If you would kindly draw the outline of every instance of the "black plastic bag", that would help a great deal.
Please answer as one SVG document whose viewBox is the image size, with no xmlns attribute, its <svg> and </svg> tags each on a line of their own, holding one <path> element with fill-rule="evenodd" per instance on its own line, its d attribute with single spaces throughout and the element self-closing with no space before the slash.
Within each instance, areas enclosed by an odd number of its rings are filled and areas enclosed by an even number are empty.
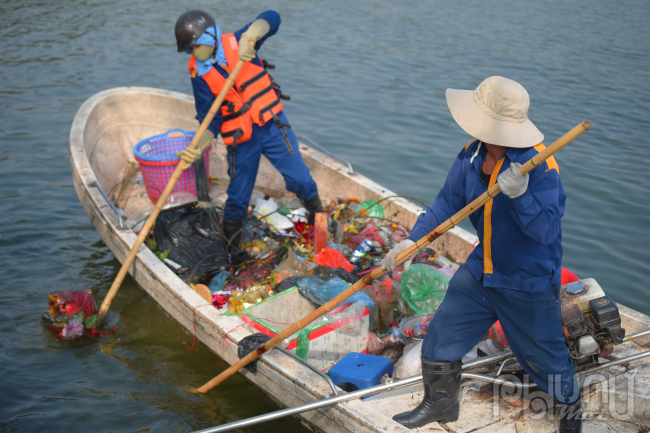
<svg viewBox="0 0 650 433">
<path fill-rule="evenodd" d="M 337 277 L 349 283 L 354 283 L 360 279 L 360 278 L 355 275 L 348 273 L 345 269 L 341 268 L 331 268 L 320 266 L 314 270 L 313 275 L 323 277 L 326 279 L 329 279 Z"/>
<path fill-rule="evenodd" d="M 276 285 L 273 289 L 275 292 L 280 293 L 292 288 L 293 287 L 297 286 L 300 281 L 306 278 L 316 278 L 312 276 L 294 276 L 285 279 Z M 318 277 L 322 280 L 326 279 L 322 278 Z"/>
<path fill-rule="evenodd" d="M 243 338 L 238 345 L 238 355 L 240 359 L 244 358 L 246 356 L 251 352 L 255 350 L 260 346 L 271 339 L 271 337 L 265 334 L 261 333 L 256 333 Z M 257 370 L 257 360 L 254 361 L 245 366 L 246 369 L 255 374 Z"/>
<path fill-rule="evenodd" d="M 195 283 L 204 281 L 229 266 L 225 238 L 219 224 L 219 217 L 215 208 L 196 206 L 196 203 L 191 203 L 163 211 L 157 218 L 153 234 L 157 250 L 161 253 L 169 249 L 168 259 L 180 265 L 179 269 L 170 268 L 176 272 L 185 283 Z"/>
</svg>

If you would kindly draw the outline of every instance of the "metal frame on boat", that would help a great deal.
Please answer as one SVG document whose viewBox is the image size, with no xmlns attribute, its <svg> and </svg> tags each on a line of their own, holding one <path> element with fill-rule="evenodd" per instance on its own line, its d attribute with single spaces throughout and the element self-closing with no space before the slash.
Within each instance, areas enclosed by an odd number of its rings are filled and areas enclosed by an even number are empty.
<svg viewBox="0 0 650 433">
<path fill-rule="evenodd" d="M 158 89 L 129 87 L 106 90 L 93 96 L 84 103 L 75 117 L 70 134 L 70 158 L 74 185 L 82 205 L 94 227 L 118 260 L 123 261 L 137 238 L 132 230 L 125 229 L 113 202 L 116 188 L 133 169 L 132 145 L 145 138 L 174 128 L 197 129 L 193 97 L 179 93 Z M 198 339 L 216 354 L 231 364 L 237 361 L 237 342 L 250 333 L 237 316 L 224 316 L 184 283 L 147 248 L 142 247 L 130 271 L 136 281 L 166 313 L 189 332 L 196 330 Z M 261 357 L 256 374 L 243 370 L 241 374 L 282 406 L 293 407 L 329 398 L 333 394 L 328 382 L 307 367 L 280 351 L 273 350 Z M 316 429 L 331 432 L 405 432 L 409 430 L 391 420 L 392 413 L 405 399 L 404 394 L 368 401 L 357 399 L 300 413 L 302 419 Z M 301 140 L 300 151 L 318 186 L 323 200 L 332 200 L 339 196 L 378 200 L 395 194 L 360 174 L 352 172 L 351 166 L 308 146 Z M 501 424 L 507 429 L 521 422 L 531 426 L 533 422 L 510 419 L 511 411 L 492 420 L 462 410 L 469 405 L 467 393 L 461 406 L 461 421 L 444 427 L 434 424 L 427 427 L 453 431 L 484 431 Z M 459 262 L 463 262 L 478 239 L 473 235 L 457 227 L 435 240 L 433 247 Z M 411 227 L 423 209 L 402 198 L 387 199 L 386 212 L 403 225 Z M 285 192 L 282 178 L 263 157 L 255 187 L 270 195 Z M 650 374 L 643 370 L 637 374 L 643 376 L 643 390 L 634 394 L 634 425 L 650 425 L 650 398 L 647 393 Z M 624 327 L 629 334 L 650 329 L 650 317 L 618 304 Z M 622 353 L 627 356 L 642 352 L 650 343 L 648 336 L 627 343 Z M 595 387 L 588 397 L 587 407 L 604 407 L 602 390 Z M 490 401 L 471 400 L 473 410 L 490 406 Z M 226 150 L 221 146 L 212 152 L 217 163 Z M 626 371 L 644 361 L 632 360 Z M 604 378 L 611 381 L 619 373 L 613 372 Z"/>
</svg>

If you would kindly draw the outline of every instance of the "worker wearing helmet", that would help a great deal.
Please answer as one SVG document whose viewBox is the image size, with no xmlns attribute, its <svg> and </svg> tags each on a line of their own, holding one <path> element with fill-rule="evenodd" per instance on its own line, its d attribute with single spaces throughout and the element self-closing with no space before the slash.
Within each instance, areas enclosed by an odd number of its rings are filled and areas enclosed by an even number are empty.
<svg viewBox="0 0 650 433">
<path fill-rule="evenodd" d="M 476 139 L 462 149 L 453 163 L 443 187 L 434 201 L 418 219 L 409 238 L 396 245 L 382 262 L 382 268 L 389 271 L 395 269 L 397 256 L 498 182 L 501 193 L 469 217 L 481 241 L 452 278 L 446 295 L 431 322 L 422 346 L 422 367 L 424 399 L 413 411 L 396 415 L 394 419 L 410 429 L 432 422 L 452 422 L 458 419 L 462 358 L 481 338 L 495 321 L 499 320 L 513 353 L 524 370 L 541 388 L 564 406 L 560 423 L 560 432 L 581 432 L 580 395 L 573 364 L 568 355 L 562 331 L 560 291 L 562 250 L 561 224 L 566 198 L 559 176 L 559 167 L 553 157 L 523 176 L 518 168 L 543 150 L 543 135 L 528 118 L 529 95 L 520 84 L 510 79 L 496 76 L 484 80 L 475 91 L 448 89 L 445 96 L 451 113 L 459 126 Z"/>
<path fill-rule="evenodd" d="M 297 141 L 282 110 L 282 99 L 288 100 L 266 70 L 269 65 L 255 54 L 267 38 L 277 33 L 281 21 L 278 13 L 270 11 L 260 14 L 256 20 L 231 34 L 222 34 L 214 19 L 205 11 L 191 10 L 179 16 L 175 29 L 178 51 L 192 54 L 188 64 L 199 122 L 203 120 L 235 65 L 240 59 L 246 62 L 196 149 L 188 149 L 179 154 L 186 162 L 192 163 L 198 160 L 217 134 L 221 134 L 228 151 L 228 171 L 230 180 L 223 223 L 224 232 L 232 247 L 231 252 L 238 247 L 243 220 L 247 216 L 248 208 L 259 166 L 261 155 L 265 155 L 273 165 L 284 177 L 287 190 L 295 193 L 309 212 L 309 222 L 313 224 L 314 214 L 322 209 L 317 186 L 300 155 Z"/>
</svg>

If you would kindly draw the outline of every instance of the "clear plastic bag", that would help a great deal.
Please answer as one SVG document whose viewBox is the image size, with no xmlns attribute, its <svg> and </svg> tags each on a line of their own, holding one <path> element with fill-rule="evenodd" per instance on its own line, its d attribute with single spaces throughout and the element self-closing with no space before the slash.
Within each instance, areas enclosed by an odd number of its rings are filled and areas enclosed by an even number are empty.
<svg viewBox="0 0 650 433">
<path fill-rule="evenodd" d="M 401 379 L 417 375 L 422 373 L 421 356 L 422 345 L 423 341 L 421 340 L 417 342 L 407 345 L 404 349 L 403 356 L 396 362 L 394 372 L 393 379 Z"/>
<path fill-rule="evenodd" d="M 317 319 L 308 325 L 309 329 L 318 325 L 323 324 L 342 331 L 353 331 L 358 327 L 357 319 L 361 318 L 365 313 L 366 306 L 365 302 L 355 301 L 350 302 L 350 298 L 340 305 L 336 307 L 328 313 Z"/>
<path fill-rule="evenodd" d="M 364 288 L 363 290 L 375 304 L 371 309 L 370 313 L 377 327 L 379 333 L 384 334 L 390 328 L 394 321 L 393 313 L 395 305 L 395 301 L 400 297 L 400 291 L 394 289 L 390 277 L 380 281 L 376 281 L 369 287 Z"/>
<path fill-rule="evenodd" d="M 388 345 L 388 340 L 386 337 L 382 338 L 378 336 L 375 332 L 369 332 L 368 337 L 367 343 L 368 347 L 368 353 L 372 355 L 380 355 Z"/>
<path fill-rule="evenodd" d="M 407 271 L 402 274 L 402 279 L 400 284 L 402 292 L 402 296 L 409 307 L 419 314 L 435 313 L 442 302 L 446 293 L 450 279 L 448 276 L 438 271 L 434 267 L 424 264 L 412 264 Z"/>
<path fill-rule="evenodd" d="M 290 210 L 297 209 L 303 207 L 302 203 L 299 198 L 294 196 L 289 196 L 291 197 L 283 197 L 277 200 L 277 206 L 282 209 L 286 209 Z"/>
<path fill-rule="evenodd" d="M 288 257 L 276 267 L 271 274 L 273 285 L 277 284 L 290 277 L 307 275 L 308 271 L 304 262 L 298 258 L 296 254 L 293 250 L 289 249 L 288 252 Z"/>
</svg>

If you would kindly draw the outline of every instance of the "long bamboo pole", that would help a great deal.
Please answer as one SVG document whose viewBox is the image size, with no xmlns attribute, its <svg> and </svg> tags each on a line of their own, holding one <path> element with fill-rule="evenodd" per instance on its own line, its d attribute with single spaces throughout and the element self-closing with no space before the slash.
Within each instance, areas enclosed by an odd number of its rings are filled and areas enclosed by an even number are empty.
<svg viewBox="0 0 650 433">
<path fill-rule="evenodd" d="M 124 279 L 140 248 L 150 231 L 167 199 L 184 170 L 191 165 L 181 159 L 151 213 L 140 232 L 138 237 L 129 254 L 123 264 L 99 310 L 98 315 L 98 324 L 101 323 Z M 240 59 L 230 74 L 200 126 L 192 140 L 188 148 L 196 148 L 203 135 L 219 109 L 227 93 L 233 85 L 238 74 L 245 62 Z"/>
<path fill-rule="evenodd" d="M 310 314 L 301 319 L 296 323 L 259 347 L 196 390 L 204 394 L 281 342 L 326 313 L 357 292 L 361 290 L 372 281 L 388 273 L 380 268 L 377 268 Z M 478 197 L 431 232 L 420 239 L 397 257 L 396 264 L 401 264 L 416 253 L 426 247 L 438 237 L 455 226 L 494 197 L 500 193 L 499 185 L 495 184 L 484 193 Z M 591 128 L 590 122 L 586 120 L 579 124 L 547 148 L 520 167 L 520 172 L 524 175 L 532 170 L 583 133 Z"/>
</svg>

